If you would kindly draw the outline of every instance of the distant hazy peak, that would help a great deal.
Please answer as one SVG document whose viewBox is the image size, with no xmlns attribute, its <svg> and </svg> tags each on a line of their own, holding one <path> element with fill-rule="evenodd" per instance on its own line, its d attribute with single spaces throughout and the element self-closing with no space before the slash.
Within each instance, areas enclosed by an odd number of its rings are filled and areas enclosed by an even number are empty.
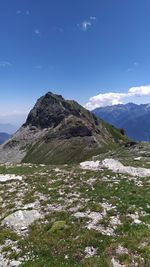
<svg viewBox="0 0 150 267">
<path fill-rule="evenodd" d="M 140 141 L 150 141 L 150 104 L 140 104 L 129 103 L 125 104 L 121 104 L 117 105 L 98 108 L 94 110 L 93 109 L 93 113 L 104 120 L 118 128 L 124 128 L 124 129 L 129 137 Z"/>
</svg>

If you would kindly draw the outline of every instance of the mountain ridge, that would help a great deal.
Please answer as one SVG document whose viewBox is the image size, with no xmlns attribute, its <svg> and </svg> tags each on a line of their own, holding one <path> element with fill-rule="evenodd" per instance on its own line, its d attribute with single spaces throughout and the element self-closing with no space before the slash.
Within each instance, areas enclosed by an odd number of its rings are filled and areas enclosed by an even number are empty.
<svg viewBox="0 0 150 267">
<path fill-rule="evenodd" d="M 32 110 L 30 111 L 26 121 L 22 126 L 10 140 L 0 147 L 0 161 L 4 162 L 8 161 L 19 162 L 26 162 L 52 164 L 61 164 L 78 162 L 98 153 L 107 146 L 115 146 L 116 143 L 123 142 L 126 138 L 116 129 L 107 124 L 73 100 L 66 100 L 61 96 L 49 92 L 38 99 Z"/>
<path fill-rule="evenodd" d="M 133 103 L 128 103 L 126 104 L 121 104 L 110 106 L 98 108 L 92 111 L 93 113 L 99 117 L 100 117 L 109 123 L 119 128 L 124 128 L 129 138 L 135 139 L 137 141 L 150 141 L 150 104 L 142 104 L 138 105 Z"/>
</svg>

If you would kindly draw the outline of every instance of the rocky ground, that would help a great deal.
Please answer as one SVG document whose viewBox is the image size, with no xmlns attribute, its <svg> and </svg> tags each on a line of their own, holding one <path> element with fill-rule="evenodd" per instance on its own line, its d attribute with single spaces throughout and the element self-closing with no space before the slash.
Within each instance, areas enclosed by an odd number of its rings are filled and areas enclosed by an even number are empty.
<svg viewBox="0 0 150 267">
<path fill-rule="evenodd" d="M 150 266 L 150 144 L 146 143 L 142 143 L 132 148 L 121 148 L 113 152 L 108 152 L 99 156 L 93 157 L 90 161 L 75 165 L 50 166 L 31 164 L 0 164 L 0 170 L 0 267 L 16 266 L 31 267 L 67 266 L 98 267 L 96 266 L 108 267 L 135 266 L 139 267 Z"/>
</svg>

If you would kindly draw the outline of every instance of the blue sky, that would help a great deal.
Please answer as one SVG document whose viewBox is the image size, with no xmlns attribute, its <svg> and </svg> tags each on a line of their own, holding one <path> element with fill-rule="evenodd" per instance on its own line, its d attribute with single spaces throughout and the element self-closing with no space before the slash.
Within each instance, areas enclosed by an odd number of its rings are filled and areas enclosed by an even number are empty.
<svg viewBox="0 0 150 267">
<path fill-rule="evenodd" d="M 49 91 L 60 94 L 69 99 L 75 99 L 80 103 L 91 109 L 96 106 L 131 101 L 138 103 L 150 102 L 150 2 L 149 0 L 69 0 L 0 0 L 0 91 L 1 95 L 0 114 L 0 118 L 5 115 L 11 114 L 17 117 L 29 111 L 38 97 Z"/>
</svg>

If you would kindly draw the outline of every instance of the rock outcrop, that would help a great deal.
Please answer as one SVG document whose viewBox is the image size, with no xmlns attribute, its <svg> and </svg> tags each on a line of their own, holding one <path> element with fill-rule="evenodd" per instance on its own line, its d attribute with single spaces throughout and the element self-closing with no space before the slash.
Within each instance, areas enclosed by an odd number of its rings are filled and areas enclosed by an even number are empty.
<svg viewBox="0 0 150 267">
<path fill-rule="evenodd" d="M 8 142 L 4 143 L 0 148 L 0 162 L 26 162 L 52 164 L 59 164 L 79 162 L 85 159 L 102 151 L 106 146 L 113 145 L 117 142 L 121 142 L 126 138 L 116 129 L 105 123 L 80 105 L 76 101 L 66 100 L 61 96 L 49 92 L 40 98 L 30 112 L 25 123 L 23 125 Z"/>
</svg>

